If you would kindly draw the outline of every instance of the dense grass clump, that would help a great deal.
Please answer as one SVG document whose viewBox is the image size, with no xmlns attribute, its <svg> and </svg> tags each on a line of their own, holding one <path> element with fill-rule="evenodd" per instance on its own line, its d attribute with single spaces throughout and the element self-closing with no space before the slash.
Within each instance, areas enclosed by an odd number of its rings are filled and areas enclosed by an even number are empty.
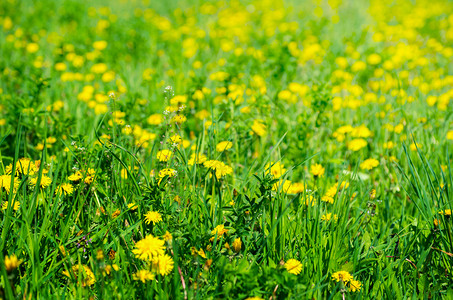
<svg viewBox="0 0 453 300">
<path fill-rule="evenodd" d="M 408 298 L 451 299 L 453 258 L 452 220 L 453 66 L 453 2 L 440 0 L 400 1 L 282 1 L 146 1 L 4 0 L 0 2 L 0 299 L 393 299 Z"/>
</svg>

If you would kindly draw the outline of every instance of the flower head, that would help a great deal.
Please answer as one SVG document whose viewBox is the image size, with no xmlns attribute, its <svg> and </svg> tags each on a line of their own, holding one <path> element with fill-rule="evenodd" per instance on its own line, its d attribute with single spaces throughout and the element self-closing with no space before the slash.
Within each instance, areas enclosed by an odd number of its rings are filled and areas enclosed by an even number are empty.
<svg viewBox="0 0 453 300">
<path fill-rule="evenodd" d="M 192 154 L 188 162 L 188 165 L 201 164 L 208 160 L 207 159 L 206 155 L 202 154 Z"/>
<path fill-rule="evenodd" d="M 321 166 L 323 165 L 317 164 L 312 164 L 310 168 L 310 172 L 313 176 L 318 177 L 322 177 L 324 175 L 325 171 L 325 168 Z"/>
<path fill-rule="evenodd" d="M 378 166 L 379 165 L 379 161 L 378 160 L 373 158 L 370 158 L 364 161 L 360 164 L 360 168 L 364 170 L 370 170 Z"/>
<path fill-rule="evenodd" d="M 164 150 L 159 151 L 157 154 L 157 159 L 162 162 L 166 162 L 167 161 L 171 158 L 172 154 L 173 153 L 169 150 L 164 149 Z"/>
<path fill-rule="evenodd" d="M 64 194 L 65 195 L 71 195 L 73 193 L 74 189 L 72 185 L 68 183 L 64 183 L 57 187 L 56 191 L 55 189 L 55 194 L 58 195 Z"/>
<path fill-rule="evenodd" d="M 159 222 L 162 221 L 162 218 L 160 213 L 155 211 L 150 211 L 145 214 L 145 222 L 146 224 L 150 224 L 152 222 L 154 225 Z"/>
<path fill-rule="evenodd" d="M 204 161 L 204 166 L 213 170 L 215 170 L 216 176 L 218 178 L 220 178 L 226 175 L 233 173 L 233 169 L 229 166 L 225 164 L 222 162 L 215 160 Z"/>
<path fill-rule="evenodd" d="M 452 213 L 451 209 L 446 209 L 442 211 L 439 211 L 439 214 L 446 216 L 451 216 L 451 211 Z"/>
<path fill-rule="evenodd" d="M 453 140 L 453 130 L 449 130 L 451 131 L 448 131 L 446 136 L 448 140 Z"/>
<path fill-rule="evenodd" d="M 354 280 L 352 279 L 349 283 L 349 287 L 350 291 L 354 292 L 357 291 L 361 290 L 362 284 L 362 283 L 356 280 Z"/>
<path fill-rule="evenodd" d="M 47 188 L 52 183 L 52 179 L 49 177 L 45 175 L 42 175 L 40 184 L 41 188 Z M 38 177 L 35 177 L 30 179 L 30 185 L 34 187 L 35 186 L 36 186 L 38 179 Z"/>
<path fill-rule="evenodd" d="M 170 232 L 166 231 L 166 233 L 162 236 L 165 241 L 171 241 L 173 238 L 172 234 Z"/>
<path fill-rule="evenodd" d="M 182 140 L 181 136 L 177 135 L 174 135 L 170 137 L 171 144 L 172 143 L 178 145 L 182 142 Z"/>
<path fill-rule="evenodd" d="M 224 225 L 222 224 L 218 225 L 214 228 L 215 229 L 211 231 L 211 233 L 214 237 L 216 235 L 218 236 L 222 236 L 223 234 L 228 232 L 228 230 L 224 228 Z"/>
<path fill-rule="evenodd" d="M 252 126 L 251 125 L 252 132 L 261 137 L 267 134 L 267 129 L 266 125 L 262 123 L 262 120 L 257 120 L 259 119 L 255 120 L 254 119 Z"/>
<path fill-rule="evenodd" d="M 239 237 L 237 238 L 233 241 L 232 247 L 234 251 L 234 252 L 239 253 L 242 247 L 242 242 L 240 238 Z"/>
<path fill-rule="evenodd" d="M 167 168 L 160 170 L 158 174 L 159 177 L 162 178 L 166 176 L 167 176 L 171 177 L 176 176 L 177 172 L 176 170 L 170 168 Z"/>
<path fill-rule="evenodd" d="M 147 281 L 153 280 L 155 279 L 155 275 L 150 272 L 151 271 L 145 270 L 140 270 L 136 272 L 138 273 L 133 274 L 133 279 L 136 280 L 142 281 L 144 283 Z"/>
<path fill-rule="evenodd" d="M 322 221 L 327 221 L 334 220 L 336 222 L 338 220 L 338 216 L 336 214 L 328 213 L 321 216 L 321 218 Z"/>
<path fill-rule="evenodd" d="M 10 272 L 17 268 L 20 265 L 21 261 L 20 259 L 19 261 L 15 254 L 14 254 L 10 256 L 5 256 L 4 261 L 7 272 Z"/>
<path fill-rule="evenodd" d="M 358 151 L 363 148 L 367 146 L 367 141 L 363 139 L 354 139 L 348 143 L 348 149 L 355 152 L 356 151 Z"/>
<path fill-rule="evenodd" d="M 287 270 L 290 273 L 296 275 L 300 274 L 300 273 L 302 269 L 302 263 L 299 261 L 295 259 L 289 259 L 284 265 L 284 266 Z"/>
<path fill-rule="evenodd" d="M 169 255 L 165 254 L 159 256 L 153 260 L 152 267 L 154 272 L 159 274 L 162 275 L 168 275 L 172 271 L 174 266 L 174 261 Z"/>
<path fill-rule="evenodd" d="M 177 123 L 183 123 L 188 119 L 183 115 L 175 115 L 171 120 L 172 122 Z"/>
<path fill-rule="evenodd" d="M 354 279 L 353 278 L 353 277 L 349 272 L 345 271 L 339 271 L 332 274 L 332 280 L 337 282 L 342 281 L 345 283 L 347 283 Z"/>
<path fill-rule="evenodd" d="M 136 257 L 142 260 L 150 261 L 159 256 L 164 254 L 165 249 L 164 245 L 165 241 L 151 235 L 147 235 L 145 238 L 139 241 L 135 245 L 135 249 L 132 250 Z"/>
<path fill-rule="evenodd" d="M 17 192 L 16 191 L 18 188 L 20 183 L 20 179 L 17 177 L 15 177 L 14 176 L 12 186 L 11 183 L 11 175 L 1 175 L 0 178 L 0 188 L 3 187 L 6 191 L 9 194 L 11 190 L 11 187 L 13 187 L 13 192 Z"/>
<path fill-rule="evenodd" d="M 79 284 L 81 283 L 83 287 L 93 285 L 96 281 L 94 274 L 90 268 L 86 265 L 73 265 L 71 269 L 73 276 L 77 279 Z M 63 274 L 68 277 L 71 277 L 69 273 L 69 271 L 63 271 Z M 79 278 L 82 277 L 81 281 L 80 282 Z"/>
<path fill-rule="evenodd" d="M 12 207 L 14 211 L 15 211 L 19 210 L 20 206 L 20 202 L 16 200 L 15 202 L 14 200 Z M 4 202 L 3 202 L 2 206 L 2 210 L 7 210 L 9 203 L 10 202 L 6 201 Z"/>
<path fill-rule="evenodd" d="M 33 175 L 38 171 L 39 167 L 36 166 L 41 162 L 37 161 L 35 162 L 28 158 L 21 158 L 16 162 L 15 167 L 14 169 L 19 173 L 25 175 Z M 13 168 L 12 164 L 9 164 L 5 169 L 5 173 L 7 174 L 11 174 Z"/>
<path fill-rule="evenodd" d="M 74 173 L 69 176 L 68 179 L 70 181 L 78 181 L 83 178 L 82 172 L 80 171 L 78 171 Z"/>
<path fill-rule="evenodd" d="M 265 174 L 269 174 L 273 175 L 274 178 L 280 178 L 286 171 L 287 170 L 283 167 L 285 166 L 279 162 L 270 162 L 265 165 Z"/>
<path fill-rule="evenodd" d="M 233 146 L 232 142 L 227 141 L 223 141 L 219 143 L 216 146 L 216 150 L 217 152 L 221 152 L 225 151 L 229 149 Z"/>
</svg>

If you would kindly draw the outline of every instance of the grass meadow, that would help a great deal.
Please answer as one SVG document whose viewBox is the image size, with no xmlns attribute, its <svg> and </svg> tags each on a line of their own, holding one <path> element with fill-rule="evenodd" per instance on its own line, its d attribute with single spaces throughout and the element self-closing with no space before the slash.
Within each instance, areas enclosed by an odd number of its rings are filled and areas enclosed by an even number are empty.
<svg viewBox="0 0 453 300">
<path fill-rule="evenodd" d="M 0 13 L 0 299 L 453 299 L 452 144 L 453 140 L 453 2 L 444 0 L 348 0 L 225 0 L 221 1 L 81 0 L 1 0 Z"/>
</svg>

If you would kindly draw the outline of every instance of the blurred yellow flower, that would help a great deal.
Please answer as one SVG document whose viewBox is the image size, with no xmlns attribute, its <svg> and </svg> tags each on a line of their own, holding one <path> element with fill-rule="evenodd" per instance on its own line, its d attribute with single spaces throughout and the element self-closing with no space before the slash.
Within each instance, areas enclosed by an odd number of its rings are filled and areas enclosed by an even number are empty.
<svg viewBox="0 0 453 300">
<path fill-rule="evenodd" d="M 265 165 L 265 174 L 270 174 L 275 178 L 280 178 L 287 170 L 285 169 L 283 164 L 279 162 L 270 162 Z"/>
<path fill-rule="evenodd" d="M 62 195 L 62 194 L 66 196 L 67 195 L 71 195 L 73 193 L 74 189 L 72 185 L 68 183 L 63 183 L 56 188 L 55 193 L 57 195 Z"/>
<path fill-rule="evenodd" d="M 363 148 L 367 146 L 368 143 L 363 139 L 354 139 L 348 143 L 348 149 L 352 151 L 358 151 Z"/>
<path fill-rule="evenodd" d="M 313 176 L 318 177 L 322 177 L 324 175 L 325 171 L 325 168 L 321 166 L 323 165 L 317 164 L 312 164 L 310 168 L 310 172 Z"/>
<path fill-rule="evenodd" d="M 263 124 L 262 120 L 254 120 L 252 125 L 251 128 L 253 132 L 257 135 L 261 137 L 267 134 L 267 128 L 265 124 Z"/>
<path fill-rule="evenodd" d="M 373 158 L 368 158 L 370 159 L 367 159 L 360 164 L 360 168 L 363 170 L 370 170 L 378 166 L 379 165 L 379 161 L 378 160 Z"/>
<path fill-rule="evenodd" d="M 229 149 L 233 146 L 232 142 L 226 141 L 221 141 L 223 142 L 219 142 L 216 146 L 216 150 L 217 152 L 221 152 L 225 151 Z"/>
<path fill-rule="evenodd" d="M 228 230 L 224 228 L 224 225 L 222 224 L 218 225 L 214 228 L 215 229 L 211 231 L 211 233 L 213 236 L 217 235 L 219 237 L 228 232 Z"/>
<path fill-rule="evenodd" d="M 164 276 L 170 274 L 174 267 L 174 262 L 172 258 L 168 255 L 167 254 L 163 254 L 158 256 L 152 260 L 152 268 L 155 273 L 159 274 Z"/>
<path fill-rule="evenodd" d="M 158 151 L 156 156 L 159 161 L 164 162 L 168 161 L 171 157 L 172 155 L 172 151 L 164 149 L 165 150 Z"/>
<path fill-rule="evenodd" d="M 146 270 L 142 269 L 133 274 L 133 279 L 137 281 L 140 281 L 144 283 L 147 281 L 153 280 L 155 279 L 155 275 L 153 274 L 148 270 Z"/>
<path fill-rule="evenodd" d="M 89 286 L 93 285 L 96 281 L 94 274 L 90 268 L 86 265 L 73 265 L 71 269 L 72 274 L 77 280 L 78 284 L 82 284 L 82 286 Z M 63 271 L 63 274 L 68 277 L 71 277 L 69 273 L 69 271 Z"/>
<path fill-rule="evenodd" d="M 362 283 L 358 281 L 354 280 L 352 280 L 350 281 L 348 286 L 349 286 L 350 291 L 354 292 L 356 291 L 360 291 L 362 286 Z"/>
<path fill-rule="evenodd" d="M 164 255 L 165 247 L 164 245 L 165 241 L 151 235 L 147 235 L 145 238 L 139 241 L 135 244 L 135 248 L 132 251 L 135 255 L 139 259 L 147 261 L 151 261 L 161 255 Z"/>
<path fill-rule="evenodd" d="M 234 251 L 234 252 L 239 253 L 242 247 L 242 242 L 240 238 L 239 237 L 237 238 L 233 241 L 232 247 Z"/>
<path fill-rule="evenodd" d="M 340 282 L 338 281 L 343 281 L 345 284 L 353 280 L 353 277 L 349 272 L 345 271 L 339 271 L 332 274 L 332 280 L 335 281 Z"/>
<path fill-rule="evenodd" d="M 9 273 L 18 267 L 22 261 L 17 258 L 15 254 L 14 254 L 10 256 L 6 255 L 4 258 L 5 267 L 8 273 Z"/>
</svg>

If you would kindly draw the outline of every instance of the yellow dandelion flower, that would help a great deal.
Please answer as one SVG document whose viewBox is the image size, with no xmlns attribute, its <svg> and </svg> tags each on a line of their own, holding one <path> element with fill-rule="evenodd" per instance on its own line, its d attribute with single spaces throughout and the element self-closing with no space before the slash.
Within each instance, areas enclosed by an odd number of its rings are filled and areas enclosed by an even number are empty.
<svg viewBox="0 0 453 300">
<path fill-rule="evenodd" d="M 367 146 L 367 141 L 363 139 L 354 139 L 348 143 L 348 149 L 355 152 L 356 151 L 358 151 L 363 148 Z"/>
<path fill-rule="evenodd" d="M 295 259 L 289 259 L 284 265 L 284 266 L 287 270 L 290 273 L 296 275 L 300 274 L 302 270 L 302 263 L 299 261 Z"/>
<path fill-rule="evenodd" d="M 14 207 L 12 207 L 14 211 L 18 211 L 20 207 L 20 202 L 18 201 L 14 201 L 13 206 Z M 3 202 L 2 206 L 2 210 L 7 210 L 9 203 L 10 202 L 6 201 L 4 202 Z"/>
<path fill-rule="evenodd" d="M 44 174 L 41 178 L 40 186 L 43 188 L 46 188 L 51 185 L 52 181 L 53 180 L 49 177 L 45 175 Z M 34 187 L 35 186 L 36 186 L 38 179 L 37 177 L 30 179 L 30 185 Z"/>
<path fill-rule="evenodd" d="M 322 221 L 327 221 L 327 222 L 331 220 L 334 220 L 336 222 L 338 220 L 338 216 L 336 214 L 328 213 L 321 216 L 321 218 Z"/>
<path fill-rule="evenodd" d="M 349 272 L 345 271 L 339 271 L 332 274 L 332 280 L 337 282 L 342 281 L 345 283 L 347 283 L 354 279 L 353 278 L 353 277 Z"/>
<path fill-rule="evenodd" d="M 154 114 L 150 116 L 149 116 L 147 120 L 148 124 L 153 125 L 158 125 L 162 123 L 163 121 L 163 116 L 160 114 Z"/>
<path fill-rule="evenodd" d="M 28 158 L 21 158 L 16 162 L 15 167 L 14 169 L 19 173 L 25 175 L 34 175 L 37 170 L 38 170 L 37 166 L 35 162 Z M 13 168 L 11 163 L 5 169 L 5 173 L 7 174 L 11 174 Z"/>
<path fill-rule="evenodd" d="M 453 130 L 449 130 L 451 131 L 448 131 L 446 136 L 447 140 L 453 140 Z"/>
<path fill-rule="evenodd" d="M 423 146 L 419 143 L 412 143 L 410 146 L 410 150 L 413 151 L 417 151 L 417 149 L 421 149 L 422 147 Z"/>
<path fill-rule="evenodd" d="M 262 120 L 254 120 L 254 121 L 251 127 L 252 131 L 252 132 L 261 137 L 267 134 L 267 129 L 266 125 L 262 123 Z"/>
<path fill-rule="evenodd" d="M 211 233 L 214 237 L 216 235 L 218 236 L 222 236 L 223 234 L 228 232 L 228 230 L 224 228 L 224 225 L 222 224 L 218 225 L 214 228 L 215 229 L 211 231 Z"/>
<path fill-rule="evenodd" d="M 176 115 L 170 120 L 174 123 L 183 123 L 188 119 L 183 115 Z"/>
<path fill-rule="evenodd" d="M 158 256 L 155 260 L 154 258 L 152 267 L 153 269 L 156 273 L 164 276 L 170 274 L 174 267 L 174 261 L 169 255 L 165 254 Z"/>
<path fill-rule="evenodd" d="M 270 162 L 265 165 L 265 173 L 266 175 L 269 174 L 273 175 L 274 178 L 280 178 L 286 171 L 287 170 L 283 167 L 285 166 L 279 162 Z"/>
<path fill-rule="evenodd" d="M 171 157 L 172 155 L 172 151 L 165 149 L 164 150 L 158 151 L 157 156 L 156 156 L 159 161 L 164 162 L 168 161 Z"/>
<path fill-rule="evenodd" d="M 130 203 L 127 205 L 130 210 L 135 210 L 139 207 L 138 206 L 135 202 L 131 203 Z"/>
<path fill-rule="evenodd" d="M 311 195 L 306 195 L 305 204 L 305 205 L 309 206 L 309 205 L 313 206 L 317 203 L 316 202 L 315 198 Z"/>
<path fill-rule="evenodd" d="M 112 219 L 114 219 L 118 217 L 121 213 L 121 211 L 122 210 L 119 209 L 115 210 L 112 214 Z"/>
<path fill-rule="evenodd" d="M 228 150 L 233 146 L 232 142 L 226 141 L 221 141 L 223 142 L 219 142 L 216 146 L 216 151 L 218 152 L 222 152 Z"/>
<path fill-rule="evenodd" d="M 310 172 L 313 176 L 318 177 L 322 177 L 324 175 L 325 171 L 325 168 L 321 166 L 323 165 L 317 164 L 312 164 L 310 168 Z"/>
<path fill-rule="evenodd" d="M 56 191 L 55 189 L 55 194 L 58 195 L 62 195 L 62 194 L 66 196 L 67 195 L 71 195 L 74 191 L 74 189 L 72 185 L 68 183 L 64 183 L 57 187 Z"/>
<path fill-rule="evenodd" d="M 172 234 L 170 232 L 166 231 L 166 233 L 161 237 L 166 241 L 171 241 L 173 238 Z"/>
<path fill-rule="evenodd" d="M 165 241 L 151 235 L 147 235 L 145 238 L 139 241 L 135 245 L 135 249 L 132 250 L 136 257 L 142 260 L 150 261 L 159 256 L 164 254 L 165 249 L 164 245 Z"/>
<path fill-rule="evenodd" d="M 321 197 L 321 201 L 332 204 L 334 203 L 334 198 L 332 196 L 325 194 L 327 195 L 325 195 Z"/>
<path fill-rule="evenodd" d="M 140 281 L 144 283 L 147 281 L 153 280 L 155 279 L 155 275 L 150 272 L 151 271 L 145 270 L 140 270 L 136 272 L 138 273 L 133 274 L 133 279 L 139 281 Z"/>
<path fill-rule="evenodd" d="M 4 261 L 5 267 L 8 273 L 12 271 L 18 267 L 22 261 L 17 258 L 15 254 L 14 254 L 10 256 L 5 256 Z"/>
<path fill-rule="evenodd" d="M 233 169 L 229 166 L 222 163 L 221 165 L 216 168 L 216 173 L 215 171 L 216 176 L 218 179 L 226 175 L 228 175 L 233 173 Z"/>
<path fill-rule="evenodd" d="M 451 216 L 451 211 L 452 213 L 451 209 L 445 209 L 447 210 L 439 211 L 439 214 L 447 216 Z"/>
<path fill-rule="evenodd" d="M 356 280 L 351 280 L 349 283 L 349 287 L 350 291 L 354 292 L 356 291 L 360 291 L 362 286 L 362 283 Z"/>
<path fill-rule="evenodd" d="M 96 281 L 94 274 L 90 268 L 86 265 L 73 265 L 71 269 L 73 275 L 77 280 L 78 284 L 82 283 L 82 286 L 89 286 L 93 285 Z M 64 276 L 70 277 L 69 271 L 63 271 Z M 82 280 L 80 282 L 79 280 L 81 276 Z"/>
<path fill-rule="evenodd" d="M 242 242 L 240 238 L 239 237 L 237 238 L 233 241 L 232 247 L 234 251 L 234 252 L 239 253 L 242 247 Z"/>
<path fill-rule="evenodd" d="M 162 218 L 160 213 L 155 211 L 150 211 L 145 214 L 145 222 L 146 224 L 150 224 L 152 221 L 153 225 L 154 225 L 159 222 L 162 221 Z"/>
<path fill-rule="evenodd" d="M 170 137 L 170 139 L 171 143 L 179 145 L 177 144 L 179 144 L 183 141 L 182 140 L 181 136 L 177 135 L 174 135 Z"/>
<path fill-rule="evenodd" d="M 192 154 L 188 162 L 188 165 L 201 164 L 208 160 L 207 159 L 206 155 L 202 154 Z"/>
<path fill-rule="evenodd" d="M 363 170 L 370 170 L 378 166 L 379 165 L 379 161 L 378 160 L 373 158 L 368 158 L 370 159 L 367 159 L 360 164 L 360 168 Z"/>
<path fill-rule="evenodd" d="M 162 178 L 166 176 L 172 177 L 176 175 L 177 173 L 177 171 L 173 169 L 169 168 L 165 168 L 165 169 L 160 170 L 158 174 L 159 177 Z"/>
</svg>

